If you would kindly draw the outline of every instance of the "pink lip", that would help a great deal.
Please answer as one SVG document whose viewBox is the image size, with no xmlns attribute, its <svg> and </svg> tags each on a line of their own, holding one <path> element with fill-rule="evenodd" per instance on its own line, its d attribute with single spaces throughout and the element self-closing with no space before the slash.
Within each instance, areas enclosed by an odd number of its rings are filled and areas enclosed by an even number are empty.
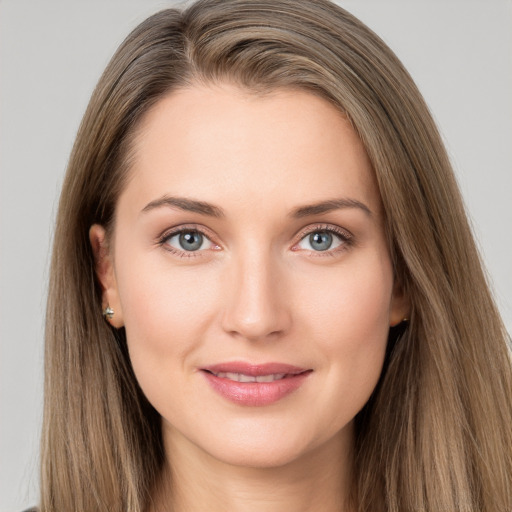
<svg viewBox="0 0 512 512">
<path fill-rule="evenodd" d="M 291 365 L 279 363 L 251 364 L 243 362 L 231 362 L 212 365 L 201 369 L 202 373 L 214 391 L 230 401 L 240 405 L 253 406 L 262 406 L 271 404 L 278 401 L 299 388 L 313 371 Z M 238 373 L 254 377 L 275 374 L 286 374 L 284 378 L 269 382 L 240 382 L 217 376 L 218 373 Z"/>
</svg>

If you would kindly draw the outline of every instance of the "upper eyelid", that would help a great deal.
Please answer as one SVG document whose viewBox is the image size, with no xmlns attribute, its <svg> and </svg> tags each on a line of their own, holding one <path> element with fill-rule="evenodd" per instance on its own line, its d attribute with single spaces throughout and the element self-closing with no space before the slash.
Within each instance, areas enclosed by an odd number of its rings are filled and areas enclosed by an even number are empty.
<svg viewBox="0 0 512 512">
<path fill-rule="evenodd" d="M 184 224 L 186 225 L 181 225 L 170 228 L 165 229 L 157 238 L 158 241 L 162 242 L 174 236 L 184 232 L 191 231 L 196 231 L 206 237 L 213 242 L 211 232 L 206 228 L 202 226 L 193 224 Z"/>
<path fill-rule="evenodd" d="M 312 233 L 319 231 L 325 231 L 333 233 L 350 240 L 353 236 L 351 232 L 344 228 L 330 224 L 317 224 L 308 226 L 299 231 L 296 236 L 299 241 L 306 236 Z"/>
<path fill-rule="evenodd" d="M 354 236 L 346 229 L 335 225 L 323 223 L 319 223 L 306 226 L 298 231 L 294 238 L 304 236 L 311 232 L 320 231 L 330 231 L 347 235 L 347 237 Z M 163 238 L 186 231 L 197 231 L 207 236 L 212 236 L 209 229 L 203 226 L 196 224 L 183 224 L 170 228 L 166 228 L 157 238 Z"/>
</svg>

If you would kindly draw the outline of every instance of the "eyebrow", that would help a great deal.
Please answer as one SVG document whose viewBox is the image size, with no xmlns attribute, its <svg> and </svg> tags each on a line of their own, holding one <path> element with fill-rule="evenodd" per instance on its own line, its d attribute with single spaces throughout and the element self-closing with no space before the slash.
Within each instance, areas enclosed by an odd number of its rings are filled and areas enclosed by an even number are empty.
<svg viewBox="0 0 512 512">
<path fill-rule="evenodd" d="M 294 218 L 301 218 L 330 212 L 334 210 L 350 208 L 357 208 L 361 210 L 370 217 L 372 216 L 372 212 L 368 206 L 358 200 L 347 198 L 341 198 L 339 199 L 333 199 L 299 207 L 295 209 L 291 212 L 290 216 Z"/>
<path fill-rule="evenodd" d="M 220 218 L 225 216 L 222 209 L 209 203 L 188 198 L 168 196 L 164 196 L 160 198 L 150 202 L 142 210 L 143 213 L 162 207 L 176 208 L 185 211 L 197 213 L 208 216 Z"/>
<path fill-rule="evenodd" d="M 165 207 L 176 208 L 185 211 L 197 213 L 208 216 L 219 218 L 225 217 L 225 213 L 221 208 L 206 202 L 188 198 L 169 196 L 166 195 L 147 204 L 142 211 L 144 213 L 158 208 Z M 316 203 L 295 208 L 288 216 L 299 219 L 309 216 L 318 215 L 340 209 L 353 208 L 357 208 L 361 210 L 369 216 L 373 216 L 371 210 L 363 203 L 354 199 L 344 198 L 327 200 Z"/>
</svg>

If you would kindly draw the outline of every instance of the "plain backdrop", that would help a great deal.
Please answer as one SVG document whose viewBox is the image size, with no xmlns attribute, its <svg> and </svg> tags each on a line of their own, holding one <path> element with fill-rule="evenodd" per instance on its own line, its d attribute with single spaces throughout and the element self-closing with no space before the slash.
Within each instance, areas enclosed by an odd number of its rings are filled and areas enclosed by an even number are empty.
<svg viewBox="0 0 512 512">
<path fill-rule="evenodd" d="M 38 482 L 38 447 L 42 408 L 43 323 L 50 245 L 59 190 L 76 131 L 94 85 L 116 47 L 134 26 L 155 11 L 172 5 L 173 1 L 153 0 L 44 0 L 0 0 L 0 11 L 0 376 L 0 512 L 18 511 L 37 502 Z M 347 0 L 338 2 L 367 23 L 395 50 L 419 85 L 439 125 L 452 159 L 489 275 L 508 330 L 512 329 L 512 0 Z"/>
</svg>

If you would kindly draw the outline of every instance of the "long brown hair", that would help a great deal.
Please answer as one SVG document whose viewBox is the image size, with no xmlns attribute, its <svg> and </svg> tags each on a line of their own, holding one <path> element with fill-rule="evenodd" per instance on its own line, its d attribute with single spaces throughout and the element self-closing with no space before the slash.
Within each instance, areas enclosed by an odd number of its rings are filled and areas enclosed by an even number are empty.
<svg viewBox="0 0 512 512">
<path fill-rule="evenodd" d="M 157 13 L 138 26 L 120 46 L 97 85 L 77 136 L 62 191 L 53 250 L 46 327 L 44 431 L 42 436 L 41 511 L 145 511 L 164 462 L 159 417 L 138 388 L 127 353 L 124 330 L 111 328 L 101 317 L 101 292 L 95 278 L 93 254 L 88 239 L 88 228 L 95 222 L 113 230 L 116 202 L 130 168 L 131 143 L 142 116 L 161 98 L 176 88 L 228 80 L 256 93 L 284 87 L 302 88 L 326 99 L 346 114 L 363 142 L 372 163 L 384 207 L 388 239 L 397 277 L 411 300 L 411 315 L 407 328 L 390 339 L 385 367 L 373 396 L 356 418 L 354 501 L 359 512 L 431 511 L 503 512 L 512 510 L 512 374 L 507 336 L 489 292 L 451 167 L 437 129 L 419 92 L 398 59 L 375 34 L 347 12 L 325 0 L 200 0 L 184 10 L 170 9 Z"/>
</svg>

